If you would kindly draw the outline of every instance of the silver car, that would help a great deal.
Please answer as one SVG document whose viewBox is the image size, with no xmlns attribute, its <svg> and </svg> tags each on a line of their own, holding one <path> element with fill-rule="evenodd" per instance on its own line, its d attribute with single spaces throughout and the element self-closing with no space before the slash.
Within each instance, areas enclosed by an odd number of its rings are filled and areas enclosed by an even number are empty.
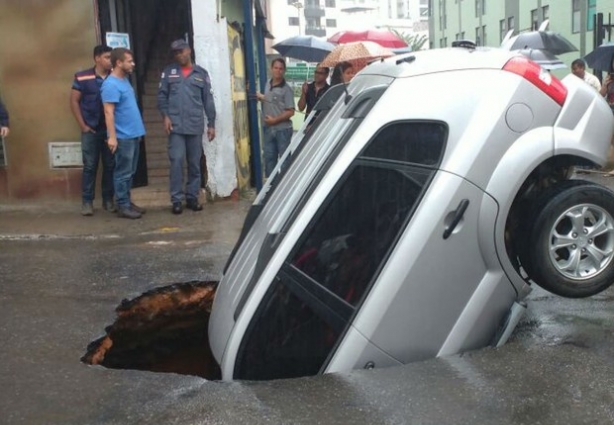
<svg viewBox="0 0 614 425">
<path fill-rule="evenodd" d="M 317 105 L 253 205 L 218 288 L 209 325 L 210 346 L 226 380 L 239 379 L 255 380 L 287 378 L 364 368 L 385 367 L 504 343 L 524 310 L 523 300 L 534 282 L 561 296 L 582 297 L 602 291 L 614 281 L 614 194 L 599 185 L 570 179 L 574 166 L 605 166 L 614 126 L 612 111 L 594 89 L 573 75 L 561 81 L 526 58 L 496 49 L 451 48 L 412 53 L 373 63 L 357 75 L 348 86 L 333 86 Z"/>
</svg>

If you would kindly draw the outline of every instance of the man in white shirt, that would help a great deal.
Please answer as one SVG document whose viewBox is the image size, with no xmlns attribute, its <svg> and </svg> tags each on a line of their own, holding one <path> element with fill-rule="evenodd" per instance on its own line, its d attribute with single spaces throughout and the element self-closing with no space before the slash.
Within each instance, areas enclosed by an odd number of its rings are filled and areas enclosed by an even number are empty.
<svg viewBox="0 0 614 425">
<path fill-rule="evenodd" d="M 594 75 L 585 71 L 586 67 L 586 64 L 583 59 L 577 59 L 572 62 L 571 70 L 573 74 L 582 79 L 588 84 L 595 88 L 599 92 L 601 89 L 601 84 L 598 78 Z"/>
</svg>

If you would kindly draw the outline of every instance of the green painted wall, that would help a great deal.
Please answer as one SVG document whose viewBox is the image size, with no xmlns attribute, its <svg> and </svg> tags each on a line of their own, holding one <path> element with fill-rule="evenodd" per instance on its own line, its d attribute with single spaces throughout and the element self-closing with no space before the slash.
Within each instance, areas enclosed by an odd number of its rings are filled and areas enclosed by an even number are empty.
<svg viewBox="0 0 614 425">
<path fill-rule="evenodd" d="M 442 39 L 446 39 L 445 47 L 449 47 L 456 37 L 464 32 L 464 38 L 476 40 L 476 27 L 485 26 L 486 41 L 485 45 L 496 47 L 500 46 L 501 38 L 500 21 L 513 16 L 515 33 L 530 30 L 532 21 L 531 10 L 538 10 L 538 16 L 542 19 L 542 8 L 548 6 L 550 23 L 548 29 L 560 33 L 577 47 L 578 51 L 559 56 L 568 65 L 575 59 L 585 55 L 593 49 L 593 31 L 588 29 L 588 8 L 589 0 L 585 0 L 581 14 L 581 31 L 573 33 L 572 28 L 572 0 L 509 0 L 496 2 L 485 0 L 485 13 L 480 17 L 476 17 L 475 9 L 476 5 L 475 0 L 432 0 L 432 8 L 430 22 L 431 48 L 440 48 Z M 612 18 L 614 22 L 614 0 L 597 0 L 596 5 L 597 12 L 612 13 Z M 447 27 L 442 29 L 440 15 L 444 9 L 445 4 Z M 569 73 L 569 68 L 554 72 L 560 76 Z"/>
</svg>

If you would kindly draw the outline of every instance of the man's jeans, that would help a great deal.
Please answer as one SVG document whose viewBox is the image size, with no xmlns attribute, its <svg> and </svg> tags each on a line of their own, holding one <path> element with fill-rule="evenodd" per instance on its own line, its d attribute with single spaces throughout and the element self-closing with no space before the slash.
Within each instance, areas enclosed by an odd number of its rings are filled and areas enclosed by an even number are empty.
<svg viewBox="0 0 614 425">
<path fill-rule="evenodd" d="M 101 187 L 102 197 L 104 201 L 112 201 L 114 193 L 113 182 L 114 158 L 106 143 L 107 131 L 102 131 L 95 133 L 87 132 L 81 134 L 81 145 L 83 166 L 82 181 L 82 203 L 92 203 L 95 198 L 95 186 L 98 168 L 99 160 L 102 159 L 102 178 Z"/>
<path fill-rule="evenodd" d="M 133 178 L 136 172 L 139 157 L 140 143 L 137 137 L 132 139 L 118 139 L 118 145 L 115 154 L 114 183 L 116 202 L 119 209 L 125 209 L 129 208 L 131 203 L 130 192 L 132 185 Z"/>
<path fill-rule="evenodd" d="M 272 172 L 277 164 L 279 157 L 281 157 L 290 144 L 293 132 L 292 128 L 277 129 L 269 127 L 265 127 L 264 132 L 264 149 L 265 175 L 268 177 Z"/>
<path fill-rule="evenodd" d="M 170 193 L 171 203 L 183 202 L 184 198 L 190 201 L 197 201 L 201 186 L 201 158 L 203 151 L 202 141 L 204 135 L 186 135 L 171 133 L 168 140 L 168 149 L 170 164 Z M 183 163 L 187 160 L 187 181 L 185 193 L 183 188 L 184 184 Z"/>
</svg>

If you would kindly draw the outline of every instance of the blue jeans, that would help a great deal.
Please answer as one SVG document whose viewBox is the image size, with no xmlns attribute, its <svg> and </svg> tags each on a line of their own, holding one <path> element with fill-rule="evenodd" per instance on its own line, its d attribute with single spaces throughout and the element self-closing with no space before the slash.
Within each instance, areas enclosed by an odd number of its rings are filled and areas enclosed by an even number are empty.
<svg viewBox="0 0 614 425">
<path fill-rule="evenodd" d="M 130 192 L 132 185 L 133 178 L 136 172 L 139 157 L 140 143 L 138 138 L 132 139 L 118 139 L 118 145 L 115 153 L 114 186 L 117 206 L 121 209 L 125 209 L 129 208 L 131 203 Z"/>
<path fill-rule="evenodd" d="M 168 149 L 170 164 L 170 193 L 171 203 L 182 202 L 184 198 L 190 201 L 197 201 L 201 186 L 201 158 L 203 151 L 202 140 L 204 135 L 187 135 L 171 133 L 168 140 Z M 184 196 L 184 182 L 183 165 L 187 160 L 187 182 Z"/>
<path fill-rule="evenodd" d="M 114 193 L 113 182 L 114 158 L 106 143 L 106 130 L 95 133 L 88 132 L 81 135 L 81 145 L 83 166 L 82 179 L 82 203 L 92 203 L 95 198 L 95 186 L 99 162 L 102 158 L 102 178 L 101 185 L 102 199 L 105 201 L 112 201 Z"/>
<path fill-rule="evenodd" d="M 269 127 L 264 127 L 264 150 L 265 174 L 268 178 L 277 164 L 278 160 L 283 154 L 288 147 L 292 138 L 293 130 L 290 126 L 290 128 L 277 129 Z"/>
</svg>

